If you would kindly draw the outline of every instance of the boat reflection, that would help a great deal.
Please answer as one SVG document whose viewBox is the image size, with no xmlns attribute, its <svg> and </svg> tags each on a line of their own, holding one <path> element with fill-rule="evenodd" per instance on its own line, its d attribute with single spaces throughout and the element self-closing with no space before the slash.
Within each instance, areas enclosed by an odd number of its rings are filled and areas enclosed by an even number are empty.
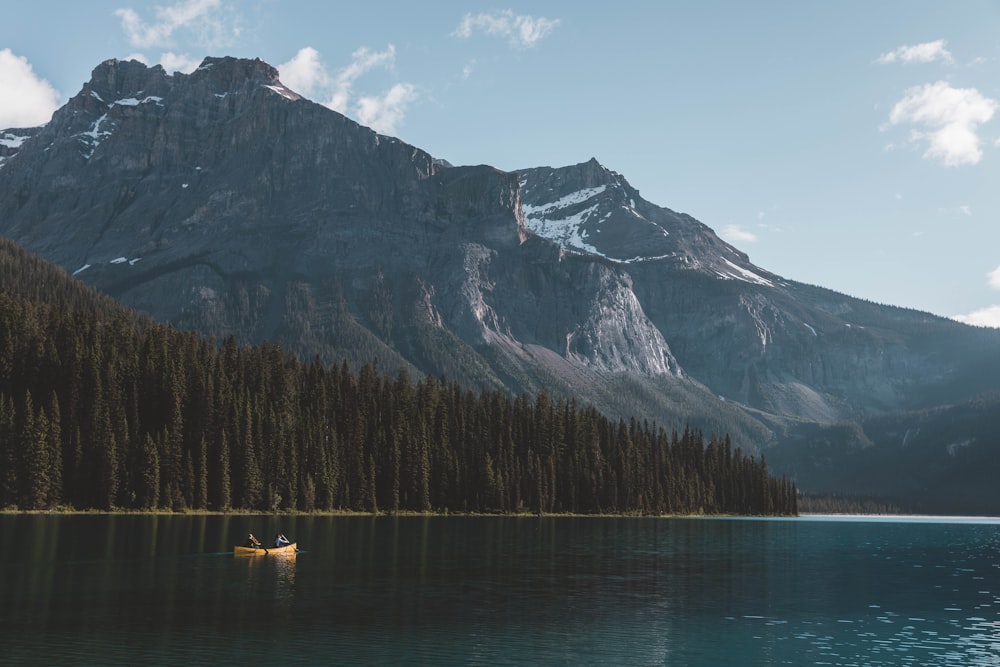
<svg viewBox="0 0 1000 667">
<path fill-rule="evenodd" d="M 270 557 L 250 557 L 234 558 L 235 567 L 245 568 L 245 598 L 257 600 L 271 598 L 277 601 L 291 601 L 295 595 L 296 566 L 297 560 L 294 554 L 290 556 Z"/>
</svg>

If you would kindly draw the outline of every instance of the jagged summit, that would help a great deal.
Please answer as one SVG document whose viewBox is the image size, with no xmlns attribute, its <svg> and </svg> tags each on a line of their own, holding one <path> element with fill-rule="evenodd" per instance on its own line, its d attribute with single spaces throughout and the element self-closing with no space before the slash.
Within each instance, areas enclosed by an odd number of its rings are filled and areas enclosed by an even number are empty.
<svg viewBox="0 0 1000 667">
<path fill-rule="evenodd" d="M 166 96 L 176 83 L 205 85 L 213 91 L 220 94 L 240 89 L 249 84 L 284 86 L 280 83 L 278 70 L 262 60 L 230 57 L 205 57 L 198 68 L 189 74 L 166 72 L 161 65 L 148 66 L 138 61 L 111 59 L 104 61 L 93 70 L 90 81 L 86 83 L 77 98 L 91 97 L 109 103 L 121 99 L 136 98 L 140 96 Z"/>
<path fill-rule="evenodd" d="M 773 286 L 783 282 L 779 277 L 753 265 L 746 255 L 722 240 L 708 227 L 690 216 L 650 203 L 620 174 L 600 164 L 594 157 L 586 162 L 562 168 L 540 167 L 519 170 L 522 205 L 527 228 L 537 235 L 557 242 L 565 249 L 602 257 L 618 263 L 666 262 L 677 267 L 702 271 L 722 279 L 732 279 Z"/>
<path fill-rule="evenodd" d="M 280 79 L 278 69 L 259 58 L 250 59 L 225 56 L 227 57 L 205 57 L 199 67 L 190 74 L 193 78 L 204 76 L 217 81 L 244 80 L 276 82 Z"/>
</svg>

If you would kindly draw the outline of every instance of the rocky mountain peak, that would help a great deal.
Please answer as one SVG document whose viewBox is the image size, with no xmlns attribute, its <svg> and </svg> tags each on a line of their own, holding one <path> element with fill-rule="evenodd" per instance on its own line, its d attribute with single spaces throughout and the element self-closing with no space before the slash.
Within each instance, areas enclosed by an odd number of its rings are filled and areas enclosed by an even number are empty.
<svg viewBox="0 0 1000 667">
<path fill-rule="evenodd" d="M 714 276 L 744 280 L 759 273 L 746 255 L 723 241 L 708 227 L 690 216 L 650 203 L 622 176 L 592 158 L 586 162 L 561 168 L 544 167 L 519 170 L 522 206 L 527 228 L 537 235 L 554 241 L 567 250 L 602 257 L 623 265 L 652 262 L 667 262 L 679 268 L 700 270 Z"/>
<path fill-rule="evenodd" d="M 207 78 L 217 83 L 225 84 L 234 82 L 251 81 L 266 83 L 279 83 L 279 73 L 277 69 L 259 58 L 251 59 L 228 57 L 206 57 L 198 68 L 190 74 L 192 79 Z"/>
<path fill-rule="evenodd" d="M 103 62 L 92 71 L 91 79 L 71 101 L 70 108 L 78 109 L 101 105 L 107 106 L 117 100 L 136 97 L 140 95 L 155 96 L 164 96 L 171 86 L 166 71 L 160 66 L 149 67 L 139 61 L 110 59 Z"/>
<path fill-rule="evenodd" d="M 285 87 L 280 81 L 278 69 L 258 58 L 252 59 L 225 57 L 206 57 L 195 71 L 187 76 L 189 85 L 199 93 L 213 95 L 221 99 L 230 94 L 247 93 L 264 87 L 291 101 L 302 99 L 298 94 Z"/>
</svg>

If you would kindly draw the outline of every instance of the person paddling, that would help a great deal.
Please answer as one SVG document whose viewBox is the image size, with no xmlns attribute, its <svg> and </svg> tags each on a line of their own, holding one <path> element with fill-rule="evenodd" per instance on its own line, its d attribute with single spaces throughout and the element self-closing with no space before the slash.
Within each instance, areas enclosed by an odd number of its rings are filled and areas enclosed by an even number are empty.
<svg viewBox="0 0 1000 667">
<path fill-rule="evenodd" d="M 290 544 L 290 541 L 280 532 L 275 535 L 275 547 L 281 547 Z"/>
<path fill-rule="evenodd" d="M 246 546 L 249 547 L 256 548 L 261 546 L 261 543 L 252 533 L 248 533 L 248 537 L 247 539 Z"/>
</svg>

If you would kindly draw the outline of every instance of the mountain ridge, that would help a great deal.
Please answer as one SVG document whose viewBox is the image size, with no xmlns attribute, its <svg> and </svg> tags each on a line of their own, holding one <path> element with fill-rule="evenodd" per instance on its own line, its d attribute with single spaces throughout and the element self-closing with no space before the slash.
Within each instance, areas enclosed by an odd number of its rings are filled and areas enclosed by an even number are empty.
<svg viewBox="0 0 1000 667">
<path fill-rule="evenodd" d="M 501 171 L 487 165 L 453 166 L 395 138 L 378 134 L 282 86 L 277 70 L 260 60 L 208 59 L 191 75 L 171 74 L 133 62 L 106 61 L 46 127 L 0 133 L 0 233 L 55 262 L 83 281 L 160 320 L 222 339 L 232 334 L 242 341 L 280 340 L 300 357 L 358 366 L 377 358 L 382 368 L 450 377 L 468 386 L 574 395 L 609 413 L 679 426 L 690 420 L 707 432 L 729 432 L 753 451 L 795 441 L 802 425 L 856 423 L 866 415 L 924 409 L 1000 388 L 1000 335 L 920 312 L 874 304 L 768 273 L 694 217 L 649 203 L 621 176 L 593 160 L 567 167 Z"/>
</svg>

